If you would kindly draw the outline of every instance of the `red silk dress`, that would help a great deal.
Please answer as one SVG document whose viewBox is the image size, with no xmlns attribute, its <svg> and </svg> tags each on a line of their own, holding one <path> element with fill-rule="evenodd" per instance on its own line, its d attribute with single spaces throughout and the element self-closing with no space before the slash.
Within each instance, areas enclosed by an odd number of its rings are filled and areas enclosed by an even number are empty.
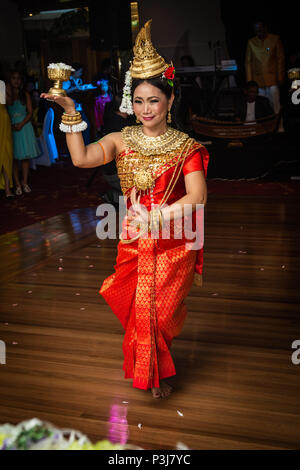
<svg viewBox="0 0 300 470">
<path fill-rule="evenodd" d="M 174 238 L 171 221 L 170 239 L 158 238 L 140 238 L 126 245 L 121 240 L 118 244 L 118 252 L 114 268 L 115 272 L 105 279 L 99 291 L 121 323 L 125 331 L 123 345 L 124 361 L 123 366 L 124 378 L 133 378 L 133 387 L 144 389 L 159 387 L 161 379 L 176 375 L 175 367 L 170 353 L 170 349 L 173 338 L 179 335 L 187 314 L 187 309 L 184 301 L 193 283 L 195 273 L 202 275 L 203 263 L 203 249 L 186 249 L 185 238 Z M 186 194 L 184 176 L 193 171 L 203 171 L 206 178 L 209 159 L 208 151 L 200 143 L 194 142 L 185 158 L 176 183 L 166 204 L 171 205 Z M 162 165 L 155 171 L 155 184 L 152 195 L 155 205 L 161 201 L 173 173 L 180 151 L 168 160 L 162 160 Z M 118 155 L 116 162 L 124 196 L 132 189 L 131 183 L 122 186 L 122 181 L 130 163 L 130 158 L 134 159 L 134 152 L 129 150 Z M 150 194 L 141 195 L 140 203 L 151 209 Z M 125 231 L 127 222 L 125 217 L 122 223 L 122 238 Z M 128 209 L 131 205 L 129 197 L 126 204 Z"/>
</svg>

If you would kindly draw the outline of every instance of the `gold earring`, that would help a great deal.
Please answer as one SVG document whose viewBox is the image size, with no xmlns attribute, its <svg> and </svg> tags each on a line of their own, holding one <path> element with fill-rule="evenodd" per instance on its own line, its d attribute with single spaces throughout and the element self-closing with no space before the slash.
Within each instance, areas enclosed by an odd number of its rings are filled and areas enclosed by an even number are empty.
<svg viewBox="0 0 300 470">
<path fill-rule="evenodd" d="M 169 109 L 167 119 L 167 123 L 170 124 L 172 122 L 171 113 Z"/>
<path fill-rule="evenodd" d="M 137 117 L 136 119 L 136 123 L 139 124 L 141 122 Z"/>
</svg>

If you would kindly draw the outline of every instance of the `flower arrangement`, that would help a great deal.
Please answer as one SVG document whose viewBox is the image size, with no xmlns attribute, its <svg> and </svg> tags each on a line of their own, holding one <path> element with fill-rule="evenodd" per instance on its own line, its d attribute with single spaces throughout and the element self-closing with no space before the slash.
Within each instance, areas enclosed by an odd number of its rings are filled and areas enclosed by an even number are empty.
<svg viewBox="0 0 300 470">
<path fill-rule="evenodd" d="M 119 110 L 126 113 L 131 115 L 134 114 L 132 106 L 131 88 L 132 82 L 132 78 L 131 74 L 130 69 L 126 72 L 125 77 L 125 84 L 123 89 L 123 93 L 122 100 Z"/>
<path fill-rule="evenodd" d="M 50 63 L 47 68 L 49 69 L 53 69 L 66 70 L 75 71 L 75 69 L 70 66 L 63 63 Z"/>
<path fill-rule="evenodd" d="M 113 451 L 118 450 L 144 450 L 143 448 L 133 445 L 128 444 L 114 443 L 106 439 L 99 441 L 94 444 L 85 435 L 78 431 L 73 429 L 60 429 L 48 422 L 39 420 L 38 417 L 21 422 L 16 425 L 7 424 L 0 425 L 0 450 L 109 450 Z M 183 442 L 177 442 L 176 446 L 176 450 L 190 450 Z M 184 415 L 178 411 L 177 412 L 180 416 Z M 142 423 L 137 426 L 141 429 Z"/>
<path fill-rule="evenodd" d="M 115 444 L 106 439 L 99 441 L 94 444 L 82 433 L 73 429 L 58 429 L 53 424 L 42 421 L 34 417 L 33 419 L 21 422 L 17 425 L 5 424 L 0 426 L 0 450 L 117 450 L 135 449 L 144 450 L 138 447 L 129 445 Z"/>
<path fill-rule="evenodd" d="M 49 79 L 54 81 L 54 86 L 50 89 L 48 93 L 54 95 L 62 96 L 66 96 L 66 92 L 62 87 L 62 82 L 69 80 L 71 73 L 74 69 L 69 65 L 62 63 L 50 63 L 47 68 L 47 73 Z"/>
</svg>

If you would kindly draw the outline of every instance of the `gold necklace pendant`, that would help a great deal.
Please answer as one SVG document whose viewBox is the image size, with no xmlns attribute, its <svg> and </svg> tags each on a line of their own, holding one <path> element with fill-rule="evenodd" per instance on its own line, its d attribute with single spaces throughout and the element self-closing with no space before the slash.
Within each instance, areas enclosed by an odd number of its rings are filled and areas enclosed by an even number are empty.
<svg viewBox="0 0 300 470">
<path fill-rule="evenodd" d="M 134 174 L 133 178 L 134 186 L 139 190 L 145 190 L 150 189 L 154 187 L 154 183 L 155 181 L 150 170 L 146 168 L 142 168 Z"/>
</svg>

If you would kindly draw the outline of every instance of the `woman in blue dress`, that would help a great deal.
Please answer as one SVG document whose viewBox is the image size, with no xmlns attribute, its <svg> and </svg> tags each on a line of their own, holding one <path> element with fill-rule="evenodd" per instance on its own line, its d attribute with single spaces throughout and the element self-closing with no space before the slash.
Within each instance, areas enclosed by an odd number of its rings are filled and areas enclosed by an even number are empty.
<svg viewBox="0 0 300 470">
<path fill-rule="evenodd" d="M 20 73 L 16 71 L 11 73 L 10 82 L 7 87 L 7 99 L 8 111 L 11 120 L 13 135 L 13 142 L 14 164 L 13 171 L 16 188 L 16 195 L 22 195 L 22 186 L 25 193 L 32 191 L 28 185 L 29 160 L 40 155 L 40 152 L 34 132 L 33 127 L 30 121 L 32 116 L 32 105 L 29 93 L 25 90 Z M 22 163 L 22 181 L 20 184 L 19 173 L 19 159 Z"/>
</svg>

